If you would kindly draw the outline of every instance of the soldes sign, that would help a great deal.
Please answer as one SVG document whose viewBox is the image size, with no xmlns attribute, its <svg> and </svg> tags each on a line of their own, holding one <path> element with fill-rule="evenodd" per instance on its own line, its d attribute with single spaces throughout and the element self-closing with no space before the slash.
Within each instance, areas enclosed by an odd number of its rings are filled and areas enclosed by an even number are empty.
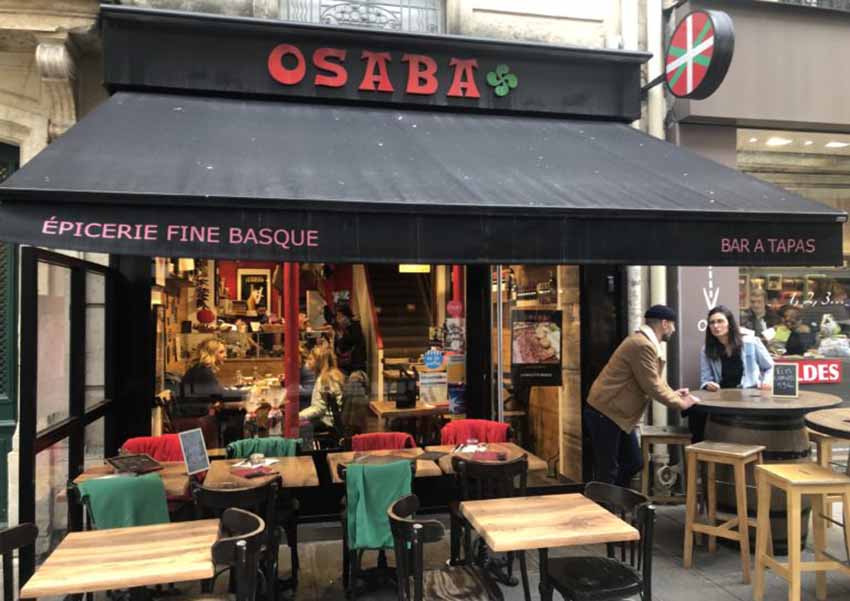
<svg viewBox="0 0 850 601">
<path fill-rule="evenodd" d="M 837 384 L 842 382 L 842 364 L 840 360 L 806 360 L 798 362 L 800 367 L 799 370 L 801 384 Z"/>
</svg>

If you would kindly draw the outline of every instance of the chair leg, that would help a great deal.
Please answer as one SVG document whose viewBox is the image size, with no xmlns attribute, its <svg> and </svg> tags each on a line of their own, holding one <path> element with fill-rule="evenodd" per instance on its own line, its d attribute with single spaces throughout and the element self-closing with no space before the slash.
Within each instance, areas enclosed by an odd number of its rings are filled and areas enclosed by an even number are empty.
<svg viewBox="0 0 850 601">
<path fill-rule="evenodd" d="M 764 593 L 765 563 L 764 559 L 768 551 L 768 538 L 770 534 L 770 526 L 769 517 L 771 492 L 769 483 L 757 468 L 756 472 L 757 492 L 757 528 L 756 541 L 755 564 L 753 579 L 753 601 L 763 601 Z"/>
<path fill-rule="evenodd" d="M 801 507 L 800 492 L 791 489 L 786 491 L 787 499 L 787 509 L 788 535 L 787 539 L 788 549 L 789 601 L 801 601 Z"/>
<path fill-rule="evenodd" d="M 823 552 L 826 548 L 826 531 L 825 526 L 826 520 L 820 516 L 828 511 L 828 505 L 826 501 L 827 495 L 813 495 L 812 500 L 812 524 L 814 532 L 814 548 L 816 561 L 825 561 L 826 558 Z M 816 571 L 816 597 L 818 601 L 825 601 L 827 597 L 827 584 L 825 571 Z"/>
<path fill-rule="evenodd" d="M 643 464 L 641 472 L 641 491 L 644 496 L 649 496 L 650 462 L 649 442 L 641 438 L 641 448 Z"/>
<path fill-rule="evenodd" d="M 451 515 L 450 526 L 450 554 L 449 565 L 454 566 L 459 565 L 460 561 L 461 530 L 461 526 L 458 519 L 453 515 Z"/>
<path fill-rule="evenodd" d="M 683 560 L 683 564 L 684 568 L 688 569 L 692 567 L 693 559 L 693 532 L 692 528 L 696 515 L 696 495 L 697 491 L 696 476 L 696 454 L 688 451 L 686 460 L 687 464 L 687 485 L 686 508 L 686 519 L 684 539 Z"/>
<path fill-rule="evenodd" d="M 744 584 L 750 584 L 750 555 L 749 544 L 748 513 L 745 464 L 739 462 L 734 467 L 736 498 L 738 522 L 738 532 Z"/>
<path fill-rule="evenodd" d="M 529 582 L 528 578 L 526 556 L 525 551 L 518 551 L 519 561 L 522 583 L 524 594 L 524 601 L 531 601 Z"/>
<path fill-rule="evenodd" d="M 286 525 L 285 532 L 287 540 L 287 545 L 289 546 L 291 554 L 291 576 L 293 589 L 297 589 L 298 578 L 300 566 L 300 562 L 298 552 L 298 534 L 297 517 L 293 517 L 293 519 Z"/>
<path fill-rule="evenodd" d="M 346 592 L 349 588 L 350 578 L 350 569 L 351 571 L 350 555 L 347 538 L 345 524 L 343 524 L 342 549 L 343 549 L 342 556 L 342 576 L 343 588 Z"/>
<path fill-rule="evenodd" d="M 716 464 L 710 461 L 707 465 L 706 499 L 707 497 L 707 515 L 708 523 L 715 527 L 717 523 Z M 712 553 L 716 552 L 717 542 L 717 537 L 713 535 L 708 535 L 708 551 Z M 735 468 L 737 475 L 737 465 Z"/>
</svg>

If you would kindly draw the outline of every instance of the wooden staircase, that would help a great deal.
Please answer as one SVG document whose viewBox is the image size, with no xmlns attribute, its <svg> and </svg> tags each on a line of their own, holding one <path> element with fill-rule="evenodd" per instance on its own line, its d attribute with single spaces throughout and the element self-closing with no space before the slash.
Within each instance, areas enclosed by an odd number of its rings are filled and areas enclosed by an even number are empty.
<svg viewBox="0 0 850 601">
<path fill-rule="evenodd" d="M 423 277 L 419 274 L 403 274 L 398 272 L 398 266 L 394 264 L 382 265 L 373 264 L 368 266 L 368 275 L 384 349 L 384 359 L 417 359 L 427 348 L 430 318 L 416 278 Z"/>
</svg>

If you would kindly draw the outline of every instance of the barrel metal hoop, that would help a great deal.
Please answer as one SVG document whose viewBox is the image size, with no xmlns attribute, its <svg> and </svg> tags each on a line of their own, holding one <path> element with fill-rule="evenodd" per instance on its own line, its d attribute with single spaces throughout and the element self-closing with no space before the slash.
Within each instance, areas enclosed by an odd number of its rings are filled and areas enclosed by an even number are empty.
<svg viewBox="0 0 850 601">
<path fill-rule="evenodd" d="M 713 415 L 710 416 L 711 421 L 718 425 L 722 425 L 745 428 L 751 430 L 774 431 L 789 431 L 800 430 L 805 427 L 804 422 L 802 418 L 766 420 L 754 419 L 752 417 L 729 415 Z"/>
</svg>

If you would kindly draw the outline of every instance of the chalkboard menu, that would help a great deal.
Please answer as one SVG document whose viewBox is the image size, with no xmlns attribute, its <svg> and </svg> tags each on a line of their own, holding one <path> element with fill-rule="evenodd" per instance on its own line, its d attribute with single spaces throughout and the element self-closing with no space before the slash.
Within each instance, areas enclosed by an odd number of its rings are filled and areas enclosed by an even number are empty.
<svg viewBox="0 0 850 601">
<path fill-rule="evenodd" d="M 197 428 L 179 433 L 179 438 L 186 466 L 187 474 L 192 475 L 209 469 L 209 460 L 201 428 Z"/>
<path fill-rule="evenodd" d="M 799 365 L 796 363 L 774 363 L 772 396 L 777 397 L 781 397 L 794 398 L 798 397 L 799 389 Z"/>
</svg>

